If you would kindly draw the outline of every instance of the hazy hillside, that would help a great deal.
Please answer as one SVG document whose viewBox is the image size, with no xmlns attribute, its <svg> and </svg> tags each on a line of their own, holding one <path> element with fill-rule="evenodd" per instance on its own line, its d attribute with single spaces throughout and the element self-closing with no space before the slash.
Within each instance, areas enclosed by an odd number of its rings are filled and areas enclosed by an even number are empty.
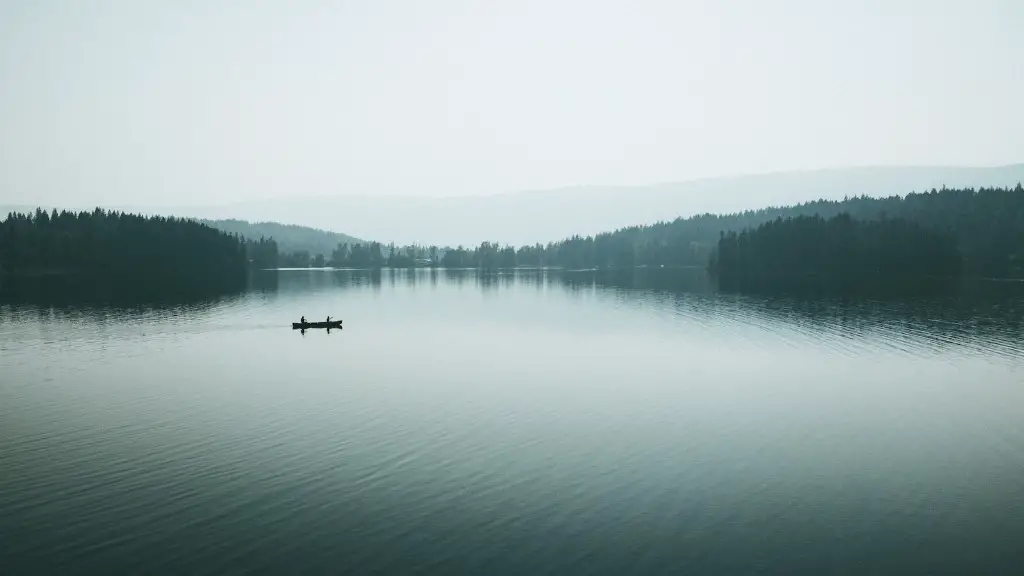
<svg viewBox="0 0 1024 576">
<path fill-rule="evenodd" d="M 821 200 L 789 206 L 767 208 L 724 215 L 704 214 L 672 221 L 620 229 L 592 237 L 578 236 L 544 246 L 522 247 L 516 252 L 485 244 L 469 252 L 456 250 L 445 254 L 443 263 L 485 267 L 510 265 L 552 265 L 575 269 L 600 268 L 628 268 L 636 265 L 659 266 L 705 266 L 712 262 L 715 250 L 721 248 L 722 232 L 732 242 L 748 246 L 735 255 L 733 263 L 747 268 L 746 258 L 757 252 L 749 244 L 752 231 L 768 225 L 767 235 L 776 264 L 793 264 L 797 254 L 804 253 L 808 263 L 820 257 L 829 248 L 810 238 L 826 229 L 792 229 L 809 233 L 805 245 L 794 235 L 773 236 L 795 219 L 820 219 L 822 223 L 841 216 L 846 221 L 887 223 L 860 229 L 874 239 L 872 245 L 853 243 L 854 235 L 834 238 L 850 249 L 870 252 L 878 250 L 902 252 L 891 256 L 899 260 L 914 251 L 914 258 L 937 258 L 931 262 L 950 264 L 951 242 L 971 275 L 995 278 L 1024 278 L 1024 189 L 1019 185 L 1012 188 L 958 189 L 952 188 L 878 198 L 860 196 L 842 200 Z M 929 238 L 934 240 L 935 255 L 918 242 Z M 755 273 L 772 273 L 760 268 Z M 841 226 L 831 231 L 847 230 Z"/>
<path fill-rule="evenodd" d="M 259 222 L 251 223 L 246 221 L 233 219 L 224 220 L 199 220 L 210 226 L 231 233 L 237 233 L 248 238 L 257 239 L 261 237 L 274 238 L 278 245 L 279 250 L 285 252 L 308 251 L 310 255 L 323 254 L 329 256 L 339 243 L 354 243 L 362 241 L 344 234 L 296 225 L 282 224 L 275 222 Z"/>
<path fill-rule="evenodd" d="M 402 197 L 295 197 L 218 206 L 144 207 L 110 207 L 134 212 L 171 214 L 216 220 L 237 219 L 252 222 L 278 222 L 345 232 L 359 238 L 401 244 L 476 245 L 485 240 L 519 245 L 556 240 L 576 234 L 585 235 L 705 213 L 733 213 L 773 206 L 792 205 L 819 199 L 841 199 L 847 196 L 888 196 L 943 187 L 1013 186 L 1024 181 L 1024 164 L 987 168 L 961 167 L 873 167 L 762 174 L 643 186 L 600 187 L 589 186 L 467 197 L 432 198 Z M 293 247 L 280 231 L 273 234 L 287 251 Z M 315 242 L 321 248 L 338 243 L 332 238 Z M 298 192 L 284 189 L 281 196 Z"/>
<path fill-rule="evenodd" d="M 243 203 L 220 207 L 188 209 L 204 217 L 228 217 L 296 223 L 343 231 L 358 237 L 386 242 L 449 245 L 473 245 L 485 240 L 518 245 L 550 241 L 576 234 L 593 234 L 619 228 L 704 213 L 730 213 L 770 206 L 791 205 L 822 198 L 833 199 L 859 195 L 888 196 L 943 187 L 1013 186 L 1024 180 L 1024 164 L 993 168 L 919 167 L 861 168 L 777 173 L 644 186 L 612 187 L 581 187 L 470 197 L 432 198 L 306 197 Z"/>
<path fill-rule="evenodd" d="M 357 243 L 361 240 L 345 234 L 292 224 L 283 224 L 275 222 L 252 222 L 236 219 L 211 220 L 199 218 L 199 222 L 230 233 L 237 233 L 251 239 L 257 239 L 261 237 L 274 238 L 280 250 L 286 252 L 306 250 L 312 255 L 320 253 L 329 256 L 339 243 Z M 147 215 L 190 215 L 195 212 L 185 209 L 147 209 L 119 206 L 108 209 Z M 0 220 L 5 219 L 10 212 L 31 213 L 38 207 L 23 205 L 0 206 Z M 62 209 L 90 211 L 94 208 L 74 207 L 57 207 L 58 211 Z M 47 206 L 45 208 L 48 212 L 55 207 Z"/>
</svg>

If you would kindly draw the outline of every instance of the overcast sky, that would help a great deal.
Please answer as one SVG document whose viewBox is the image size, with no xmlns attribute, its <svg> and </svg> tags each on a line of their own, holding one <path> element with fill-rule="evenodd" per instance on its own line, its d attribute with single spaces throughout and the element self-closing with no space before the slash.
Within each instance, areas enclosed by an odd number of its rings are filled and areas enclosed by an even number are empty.
<svg viewBox="0 0 1024 576">
<path fill-rule="evenodd" d="M 883 164 L 990 165 L 1024 161 L 1024 2 L 1017 0 L 759 0 L 739 1 L 627 0 L 429 0 L 292 1 L 0 0 L 0 203 L 183 205 L 305 195 L 468 195 L 582 184 L 638 184 L 763 171 Z"/>
</svg>

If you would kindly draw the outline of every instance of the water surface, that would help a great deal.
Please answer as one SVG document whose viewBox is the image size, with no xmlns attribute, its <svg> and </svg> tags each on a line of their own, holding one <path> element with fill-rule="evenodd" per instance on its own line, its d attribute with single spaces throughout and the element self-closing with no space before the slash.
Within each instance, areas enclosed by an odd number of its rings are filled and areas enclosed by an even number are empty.
<svg viewBox="0 0 1024 576">
<path fill-rule="evenodd" d="M 245 293 L 167 302 L 117 298 L 81 301 L 62 293 L 23 292 L 0 306 L 0 564 L 8 574 L 139 573 L 194 574 L 292 573 L 654 574 L 1011 573 L 1024 561 L 1024 287 L 1003 284 L 928 299 L 816 300 L 718 295 L 701 280 L 641 271 L 626 276 L 551 272 L 389 271 L 287 271 Z M 299 316 L 344 318 L 345 330 L 300 332 L 289 327 Z"/>
</svg>

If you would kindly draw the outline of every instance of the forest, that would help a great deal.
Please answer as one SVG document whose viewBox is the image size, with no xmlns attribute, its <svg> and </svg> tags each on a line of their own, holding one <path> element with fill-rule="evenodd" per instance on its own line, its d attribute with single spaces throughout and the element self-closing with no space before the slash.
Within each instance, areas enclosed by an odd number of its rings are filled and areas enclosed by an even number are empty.
<svg viewBox="0 0 1024 576">
<path fill-rule="evenodd" d="M 716 257 L 723 236 L 749 231 L 743 242 L 752 242 L 785 234 L 798 234 L 813 229 L 816 235 L 850 234 L 845 220 L 831 221 L 841 214 L 856 222 L 889 222 L 884 226 L 852 226 L 864 243 L 868 236 L 879 235 L 871 241 L 881 245 L 896 243 L 887 249 L 902 255 L 908 250 L 931 250 L 926 243 L 910 243 L 913 236 L 941 242 L 939 249 L 946 250 L 951 240 L 960 257 L 962 273 L 994 278 L 1024 278 L 1024 190 L 1019 184 L 1014 188 L 945 189 L 884 198 L 857 197 L 836 201 L 821 200 L 788 207 L 773 207 L 728 215 L 706 214 L 643 226 L 636 226 L 590 236 L 576 236 L 555 242 L 517 247 L 485 242 L 475 247 L 383 246 L 379 244 L 341 244 L 329 256 L 283 255 L 283 259 L 306 266 L 315 261 L 345 267 L 380 267 L 439 266 L 449 268 L 559 267 L 569 269 L 612 269 L 642 266 L 705 267 Z M 763 224 L 815 216 L 831 225 L 814 228 L 807 221 L 775 225 L 757 233 Z M 790 244 L 821 241 L 817 238 L 791 239 Z M 760 257 L 781 258 L 777 253 L 765 253 Z"/>
<path fill-rule="evenodd" d="M 801 216 L 767 222 L 755 228 L 721 235 L 717 250 L 708 264 L 721 289 L 745 291 L 765 290 L 842 289 L 913 286 L 923 279 L 946 279 L 960 276 L 963 260 L 952 232 L 921 226 L 905 219 L 855 220 L 846 212 L 828 219 L 817 216 Z"/>
<path fill-rule="evenodd" d="M 273 267 L 279 257 L 276 243 L 269 239 L 250 240 L 218 230 L 192 220 L 169 217 L 147 217 L 96 208 L 93 212 L 45 211 L 38 208 L 34 214 L 11 213 L 0 224 L 0 273 L 11 275 L 35 275 L 87 273 L 114 274 L 169 282 L 215 284 L 233 284 L 244 282 L 250 267 Z"/>
<path fill-rule="evenodd" d="M 706 266 L 717 249 L 721 234 L 754 229 L 767 222 L 804 216 L 818 216 L 827 220 L 844 213 L 857 221 L 905 220 L 916 225 L 951 233 L 963 258 L 964 271 L 973 275 L 989 277 L 1024 277 L 1024 189 L 1018 184 L 1015 188 L 947 189 L 883 198 L 858 197 L 837 201 L 817 201 L 789 207 L 775 207 L 729 215 L 703 215 L 645 226 L 632 227 L 590 237 L 575 237 L 544 246 L 525 247 L 517 250 L 518 264 L 559 266 L 570 268 L 610 268 L 642 265 L 661 266 Z"/>
<path fill-rule="evenodd" d="M 515 247 L 487 241 L 476 247 L 400 246 L 344 240 L 327 251 L 279 250 L 276 239 L 247 240 L 192 220 L 156 217 L 150 218 L 106 211 L 12 214 L 0 226 L 0 270 L 30 272 L 92 269 L 138 271 L 152 274 L 236 276 L 249 268 L 330 266 L 351 268 L 412 267 L 478 268 L 553 267 L 568 269 L 625 269 L 637 267 L 709 267 L 726 281 L 749 283 L 751 278 L 819 274 L 845 279 L 849 274 L 952 275 L 959 273 L 988 278 L 1024 278 L 1024 190 L 1019 183 L 1016 188 L 945 189 L 884 198 L 857 197 L 836 201 L 821 200 L 788 207 L 774 207 L 728 215 L 700 215 L 589 236 L 575 236 L 555 242 Z"/>
</svg>

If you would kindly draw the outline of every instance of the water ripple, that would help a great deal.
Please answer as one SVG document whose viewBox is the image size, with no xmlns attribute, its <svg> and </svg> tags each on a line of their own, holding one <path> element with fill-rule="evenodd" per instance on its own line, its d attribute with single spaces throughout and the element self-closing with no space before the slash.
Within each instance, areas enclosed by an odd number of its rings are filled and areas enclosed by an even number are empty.
<svg viewBox="0 0 1024 576">
<path fill-rule="evenodd" d="M 14 573 L 504 573 L 816 573 L 835 572 L 1006 573 L 1020 563 L 1024 530 L 1024 464 L 1022 302 L 1018 297 L 920 301 L 807 299 L 737 296 L 602 279 L 597 272 L 500 275 L 297 271 L 282 274 L 272 289 L 203 303 L 134 309 L 3 306 L 0 312 L 0 559 Z M 289 329 L 293 316 L 329 313 L 352 323 L 343 333 L 299 335 Z"/>
</svg>

